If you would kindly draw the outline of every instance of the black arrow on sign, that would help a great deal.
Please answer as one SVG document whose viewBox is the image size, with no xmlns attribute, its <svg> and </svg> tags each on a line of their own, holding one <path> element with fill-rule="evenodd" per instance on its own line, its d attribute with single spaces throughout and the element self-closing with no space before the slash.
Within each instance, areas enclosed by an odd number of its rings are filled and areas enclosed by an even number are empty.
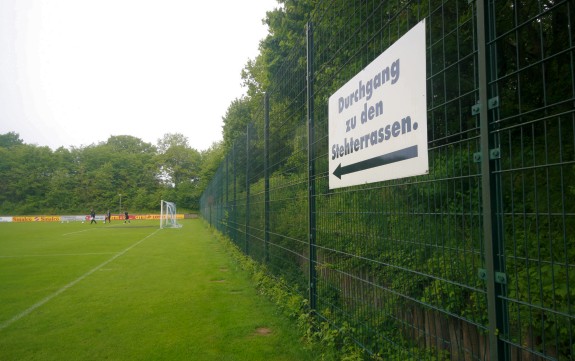
<svg viewBox="0 0 575 361">
<path fill-rule="evenodd" d="M 342 167 L 340 163 L 333 173 L 337 177 L 340 179 L 342 175 L 344 175 L 385 165 L 414 158 L 418 156 L 418 146 L 414 145 L 406 148 L 365 160 Z"/>
</svg>

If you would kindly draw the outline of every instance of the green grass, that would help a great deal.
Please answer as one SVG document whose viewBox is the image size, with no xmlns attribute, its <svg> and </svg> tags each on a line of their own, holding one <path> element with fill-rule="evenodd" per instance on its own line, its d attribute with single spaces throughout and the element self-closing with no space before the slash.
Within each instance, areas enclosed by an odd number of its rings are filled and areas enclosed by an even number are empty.
<svg viewBox="0 0 575 361">
<path fill-rule="evenodd" d="M 245 273 L 234 262 L 221 243 L 212 236 L 201 220 L 183 220 L 183 228 L 158 230 L 157 222 L 137 221 L 130 224 L 117 223 L 92 225 L 77 223 L 0 223 L 0 360 L 314 360 L 314 354 L 301 343 L 297 331 L 291 322 L 277 311 L 272 303 L 258 294 Z M 264 335 L 257 332 L 261 327 L 272 332 Z"/>
</svg>

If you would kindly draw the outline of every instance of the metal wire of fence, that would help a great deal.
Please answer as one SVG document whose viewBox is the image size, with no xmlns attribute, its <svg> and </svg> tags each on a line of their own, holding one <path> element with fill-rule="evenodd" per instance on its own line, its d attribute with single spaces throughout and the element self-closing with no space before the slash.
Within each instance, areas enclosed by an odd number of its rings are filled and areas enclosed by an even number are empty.
<svg viewBox="0 0 575 361">
<path fill-rule="evenodd" d="M 245 137 L 238 138 L 200 201 L 202 216 L 233 240 L 245 253 L 268 266 L 271 272 L 286 279 L 294 291 L 308 297 L 317 316 L 338 327 L 346 323 L 355 327 L 354 341 L 371 354 L 399 360 L 575 360 L 575 144 L 575 7 L 571 0 L 443 1 L 325 1 L 318 1 L 294 45 L 274 71 L 265 95 L 261 95 L 262 110 L 249 119 Z M 328 97 L 424 18 L 426 22 L 429 174 L 358 186 L 328 189 Z"/>
</svg>

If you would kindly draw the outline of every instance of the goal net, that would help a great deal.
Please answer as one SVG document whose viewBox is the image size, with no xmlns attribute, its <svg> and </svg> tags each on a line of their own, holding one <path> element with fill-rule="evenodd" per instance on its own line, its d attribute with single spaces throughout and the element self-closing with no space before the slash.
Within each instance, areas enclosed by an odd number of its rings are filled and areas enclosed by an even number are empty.
<svg viewBox="0 0 575 361">
<path fill-rule="evenodd" d="M 176 207 L 175 203 L 170 202 L 162 200 L 161 201 L 160 228 L 179 228 L 182 226 L 177 222 L 176 215 Z"/>
</svg>

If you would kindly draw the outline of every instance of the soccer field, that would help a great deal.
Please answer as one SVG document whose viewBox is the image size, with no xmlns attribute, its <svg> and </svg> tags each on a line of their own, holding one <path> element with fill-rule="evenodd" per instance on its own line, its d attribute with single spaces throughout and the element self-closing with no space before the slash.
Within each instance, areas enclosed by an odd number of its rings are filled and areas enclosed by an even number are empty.
<svg viewBox="0 0 575 361">
<path fill-rule="evenodd" d="M 258 295 L 246 274 L 239 270 L 219 240 L 212 236 L 202 220 L 182 220 L 183 227 L 178 229 L 159 229 L 159 221 L 114 222 L 110 224 L 54 223 L 0 223 L 0 360 L 313 360 L 313 355 L 298 341 L 298 335 L 288 320 L 281 316 L 270 302 Z"/>
</svg>

